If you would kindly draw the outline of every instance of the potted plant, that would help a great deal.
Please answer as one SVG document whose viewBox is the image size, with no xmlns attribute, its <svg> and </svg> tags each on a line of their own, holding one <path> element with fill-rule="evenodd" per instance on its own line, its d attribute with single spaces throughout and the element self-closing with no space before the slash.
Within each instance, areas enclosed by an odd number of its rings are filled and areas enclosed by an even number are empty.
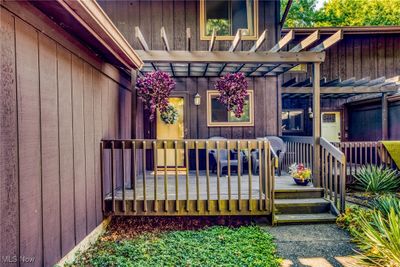
<svg viewBox="0 0 400 267">
<path fill-rule="evenodd" d="M 310 181 L 311 179 L 311 169 L 305 167 L 304 164 L 300 163 L 299 164 L 295 163 L 289 167 L 289 173 L 292 177 L 297 185 L 307 186 Z"/>
<path fill-rule="evenodd" d="M 174 81 L 169 74 L 161 71 L 154 71 L 156 72 L 147 73 L 142 77 L 137 80 L 136 87 L 138 94 L 140 98 L 144 103 L 146 109 L 150 111 L 150 120 L 153 121 L 154 120 L 157 109 L 161 112 L 160 113 L 166 112 L 169 106 L 169 97 L 171 92 L 175 86 L 175 82 Z"/>
<path fill-rule="evenodd" d="M 228 73 L 224 76 L 219 79 L 215 84 L 215 88 L 220 94 L 217 99 L 220 103 L 226 106 L 227 111 L 232 111 L 238 119 L 243 113 L 243 107 L 245 104 L 245 99 L 248 94 L 247 92 L 248 84 L 245 75 L 239 72 L 237 73 Z"/>
</svg>

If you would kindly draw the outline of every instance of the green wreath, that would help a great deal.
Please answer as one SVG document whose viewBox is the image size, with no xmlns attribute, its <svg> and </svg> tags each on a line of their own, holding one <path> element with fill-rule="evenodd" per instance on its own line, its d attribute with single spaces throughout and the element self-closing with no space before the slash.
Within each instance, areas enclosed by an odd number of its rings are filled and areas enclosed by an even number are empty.
<svg viewBox="0 0 400 267">
<path fill-rule="evenodd" d="M 169 124 L 173 124 L 177 122 L 179 115 L 177 110 L 174 106 L 170 105 L 168 106 L 167 106 L 166 110 L 160 114 L 161 119 L 164 123 Z"/>
</svg>

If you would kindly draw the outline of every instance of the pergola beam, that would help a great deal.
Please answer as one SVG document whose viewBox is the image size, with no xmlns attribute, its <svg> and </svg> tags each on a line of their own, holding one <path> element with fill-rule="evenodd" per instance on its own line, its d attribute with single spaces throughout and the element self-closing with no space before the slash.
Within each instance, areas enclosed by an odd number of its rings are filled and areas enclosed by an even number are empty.
<svg viewBox="0 0 400 267">
<path fill-rule="evenodd" d="M 156 50 L 150 51 L 136 50 L 143 62 L 164 63 L 223 63 L 221 64 L 228 63 L 260 64 L 286 64 L 315 63 L 320 63 L 324 61 L 325 57 L 325 52 L 307 52 L 309 51 L 295 53 L 291 52 L 258 52 L 250 53 L 246 51 L 231 52 L 225 51 L 216 51 L 212 52 L 204 51 L 194 51 L 190 52 L 186 51 L 164 51 Z"/>
<path fill-rule="evenodd" d="M 343 39 L 343 30 L 341 29 L 334 34 L 322 42 L 322 43 L 311 49 L 309 50 L 315 52 L 322 51 L 330 47 L 338 42 Z"/>
<path fill-rule="evenodd" d="M 268 51 L 270 52 L 277 52 L 279 51 L 293 40 L 295 36 L 295 34 L 293 30 L 290 30 L 285 36 L 281 38 L 279 42 L 273 47 Z"/>
<path fill-rule="evenodd" d="M 267 36 L 267 30 L 264 30 L 263 32 L 254 44 L 250 49 L 249 52 L 254 52 L 258 51 L 258 50 L 262 45 L 265 41 Z"/>
<path fill-rule="evenodd" d="M 149 47 L 143 35 L 138 26 L 136 26 L 135 29 L 135 35 L 144 51 L 148 51 L 149 49 Z"/>
<path fill-rule="evenodd" d="M 373 87 L 367 86 L 346 86 L 342 87 L 320 87 L 320 94 L 363 94 L 380 93 L 384 93 L 397 91 L 400 86 L 371 86 Z M 282 94 L 311 94 L 314 88 L 311 87 L 282 87 Z"/>
<path fill-rule="evenodd" d="M 164 45 L 166 51 L 170 51 L 170 48 L 166 32 L 164 27 L 161 27 L 161 28 L 160 32 L 162 41 Z M 170 63 L 170 68 L 173 76 L 175 76 L 175 75 L 174 69 L 172 63 Z"/>
</svg>

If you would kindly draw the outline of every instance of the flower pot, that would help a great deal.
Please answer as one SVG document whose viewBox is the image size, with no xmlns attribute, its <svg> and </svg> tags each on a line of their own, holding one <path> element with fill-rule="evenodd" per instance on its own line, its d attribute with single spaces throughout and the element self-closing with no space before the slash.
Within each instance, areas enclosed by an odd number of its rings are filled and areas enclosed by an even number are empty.
<svg viewBox="0 0 400 267">
<path fill-rule="evenodd" d="M 309 184 L 309 180 L 308 179 L 304 180 L 300 179 L 295 179 L 297 178 L 292 177 L 295 182 L 297 185 L 306 186 Z"/>
</svg>

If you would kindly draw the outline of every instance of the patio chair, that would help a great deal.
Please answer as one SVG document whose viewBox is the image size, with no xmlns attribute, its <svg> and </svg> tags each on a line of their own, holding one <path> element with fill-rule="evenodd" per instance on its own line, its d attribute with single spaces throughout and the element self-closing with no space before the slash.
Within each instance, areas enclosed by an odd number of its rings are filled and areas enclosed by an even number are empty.
<svg viewBox="0 0 400 267">
<path fill-rule="evenodd" d="M 219 164 L 220 172 L 218 173 L 222 174 L 224 168 L 228 169 L 228 153 L 232 153 L 233 152 L 226 150 L 228 149 L 220 149 L 219 152 Z M 212 159 L 212 172 L 214 172 L 216 168 L 217 164 L 217 150 L 213 149 L 214 150 L 210 150 L 209 154 L 211 159 Z M 238 169 L 238 159 L 233 159 L 231 156 L 230 161 L 230 167 L 235 167 L 237 171 Z M 241 175 L 243 173 L 243 169 L 244 155 L 241 153 L 237 155 L 241 157 L 240 171 Z M 226 140 L 226 138 L 217 136 L 209 138 L 209 140 Z M 236 151 L 233 153 L 237 153 Z"/>
<path fill-rule="evenodd" d="M 283 160 L 284 156 L 286 152 L 286 145 L 282 139 L 276 136 L 267 136 L 263 138 L 257 138 L 263 140 L 267 139 L 269 141 L 272 148 L 278 157 L 278 166 L 280 166 Z M 259 166 L 259 155 L 258 150 L 254 150 L 251 156 L 253 173 L 256 174 L 258 170 Z M 281 168 L 279 167 L 278 170 L 278 174 L 280 177 L 281 173 Z"/>
</svg>

